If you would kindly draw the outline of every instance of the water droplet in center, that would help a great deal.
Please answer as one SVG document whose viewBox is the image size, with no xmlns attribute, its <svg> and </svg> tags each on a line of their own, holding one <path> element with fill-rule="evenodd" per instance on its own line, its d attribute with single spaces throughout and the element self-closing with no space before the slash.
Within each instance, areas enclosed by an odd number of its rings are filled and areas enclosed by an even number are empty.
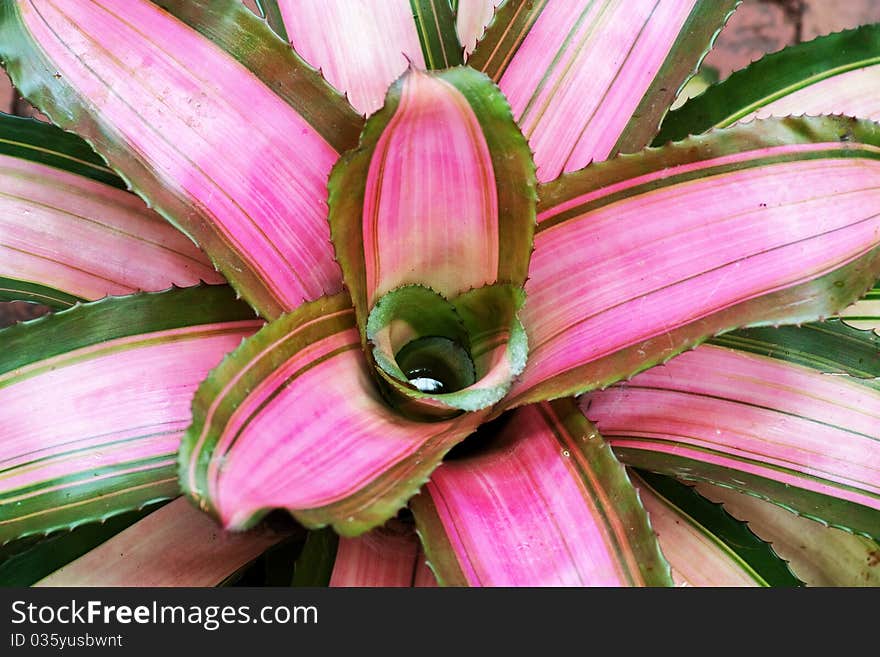
<svg viewBox="0 0 880 657">
<path fill-rule="evenodd" d="M 421 392 L 434 393 L 443 393 L 446 386 L 440 381 L 431 377 L 427 371 L 423 369 L 419 369 L 414 371 L 406 373 L 409 378 L 409 382 Z"/>
<path fill-rule="evenodd" d="M 474 366 L 467 351 L 457 343 L 445 337 L 428 336 L 414 340 L 402 348 L 396 355 L 397 364 L 403 372 L 408 382 L 422 393 L 442 394 L 457 391 L 472 384 L 475 379 Z"/>
</svg>

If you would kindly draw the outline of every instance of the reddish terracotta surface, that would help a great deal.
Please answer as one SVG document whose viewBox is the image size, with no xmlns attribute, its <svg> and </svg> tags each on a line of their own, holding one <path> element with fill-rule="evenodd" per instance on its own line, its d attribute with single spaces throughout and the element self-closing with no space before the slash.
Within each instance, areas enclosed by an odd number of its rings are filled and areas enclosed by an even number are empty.
<svg viewBox="0 0 880 657">
<path fill-rule="evenodd" d="M 725 78 L 733 71 L 743 67 L 767 53 L 777 51 L 788 45 L 812 39 L 818 36 L 875 22 L 880 22 L 880 3 L 876 0 L 790 0 L 745 0 L 730 20 L 716 41 L 715 47 L 704 60 L 704 66 L 710 66 L 718 70 L 721 78 Z"/>
<path fill-rule="evenodd" d="M 733 71 L 743 67 L 768 52 L 774 52 L 796 41 L 796 28 L 779 4 L 752 0 L 744 3 L 731 18 L 719 36 L 712 51 L 706 57 L 702 66 L 716 68 L 721 78 L 725 78 Z"/>
<path fill-rule="evenodd" d="M 8 79 L 5 75 L 0 76 L 0 110 L 7 112 L 11 111 L 13 99 L 13 91 L 10 83 Z"/>
<path fill-rule="evenodd" d="M 0 328 L 20 322 L 36 318 L 48 312 L 49 308 L 45 306 L 23 302 L 6 302 L 0 304 Z"/>
</svg>

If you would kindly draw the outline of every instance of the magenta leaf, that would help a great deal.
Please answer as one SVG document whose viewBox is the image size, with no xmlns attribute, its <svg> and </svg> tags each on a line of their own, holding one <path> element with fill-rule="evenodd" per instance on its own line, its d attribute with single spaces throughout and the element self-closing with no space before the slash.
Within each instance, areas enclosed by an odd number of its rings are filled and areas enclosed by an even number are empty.
<svg viewBox="0 0 880 657">
<path fill-rule="evenodd" d="M 150 210 L 137 197 L 120 189 L 124 185 L 81 140 L 43 122 L 0 114 L 0 300 L 26 300 L 64 309 L 81 300 L 96 300 L 109 295 L 123 295 L 141 291 L 160 291 L 171 287 L 224 282 L 204 255 L 188 238 Z"/>
<path fill-rule="evenodd" d="M 499 586 L 610 586 L 671 585 L 668 566 L 662 557 L 644 511 L 627 476 L 597 431 L 581 415 L 570 399 L 517 409 L 498 430 L 482 437 L 490 442 L 473 454 L 444 462 L 434 473 L 422 493 L 410 502 L 429 563 L 442 585 Z"/>
<path fill-rule="evenodd" d="M 330 222 L 335 248 L 362 327 L 376 302 L 386 293 L 406 285 L 423 285 L 450 299 L 473 289 L 498 282 L 521 286 L 526 277 L 534 224 L 534 172 L 528 147 L 512 120 L 505 99 L 484 76 L 468 68 L 460 67 L 439 72 L 409 71 L 389 90 L 384 109 L 368 120 L 358 149 L 345 155 L 335 167 L 330 180 Z"/>
<path fill-rule="evenodd" d="M 875 538 L 880 534 L 880 392 L 877 378 L 867 379 L 829 368 L 824 359 L 851 340 L 876 339 L 869 331 L 862 339 L 853 328 L 848 335 L 825 334 L 814 359 L 804 358 L 803 343 L 790 343 L 787 350 L 756 337 L 748 338 L 734 334 L 718 339 L 719 344 L 705 345 L 637 376 L 630 381 L 583 397 L 580 402 L 585 414 L 596 423 L 623 462 L 642 468 L 689 479 L 713 482 L 768 499 L 802 515 Z"/>
<path fill-rule="evenodd" d="M 392 519 L 389 523 L 357 538 L 340 538 L 335 557 L 334 567 L 328 584 L 332 587 L 428 587 L 437 585 L 436 580 L 428 567 L 417 536 L 411 524 Z"/>
<path fill-rule="evenodd" d="M 443 422 L 416 422 L 399 415 L 380 395 L 363 352 L 350 300 L 343 294 L 304 305 L 266 327 L 244 343 L 206 378 L 193 402 L 193 423 L 181 445 L 180 476 L 182 488 L 230 529 L 248 528 L 272 508 L 286 508 L 309 529 L 330 525 L 341 535 L 354 536 L 387 522 L 415 493 L 444 455 L 453 446 L 473 431 L 486 413 L 470 413 Z"/>
</svg>

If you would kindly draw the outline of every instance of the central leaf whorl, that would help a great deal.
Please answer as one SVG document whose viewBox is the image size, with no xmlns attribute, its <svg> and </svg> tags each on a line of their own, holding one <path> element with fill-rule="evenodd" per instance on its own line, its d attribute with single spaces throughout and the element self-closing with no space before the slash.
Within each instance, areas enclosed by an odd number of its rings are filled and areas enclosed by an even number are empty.
<svg viewBox="0 0 880 657">
<path fill-rule="evenodd" d="M 492 405 L 505 395 L 513 380 L 525 366 L 527 354 L 527 338 L 516 314 L 525 298 L 522 290 L 509 285 L 489 285 L 469 291 L 453 299 L 447 299 L 430 289 L 420 286 L 403 286 L 384 295 L 371 310 L 366 327 L 366 334 L 378 372 L 390 399 L 402 412 L 427 419 L 445 418 L 466 411 L 476 411 Z"/>
<path fill-rule="evenodd" d="M 356 312 L 364 346 L 374 363 L 384 395 L 403 415 L 433 420 L 488 408 L 501 399 L 525 365 L 527 348 L 525 332 L 516 315 L 523 302 L 535 227 L 536 181 L 531 152 L 503 94 L 487 76 L 465 66 L 438 71 L 409 70 L 389 88 L 384 107 L 366 120 L 358 147 L 342 155 L 327 183 L 331 240 Z"/>
</svg>

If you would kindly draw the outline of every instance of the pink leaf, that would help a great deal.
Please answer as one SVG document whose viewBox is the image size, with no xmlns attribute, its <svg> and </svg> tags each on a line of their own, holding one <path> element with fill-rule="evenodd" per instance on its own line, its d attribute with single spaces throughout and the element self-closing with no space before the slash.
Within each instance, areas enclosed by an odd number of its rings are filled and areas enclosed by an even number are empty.
<svg viewBox="0 0 880 657">
<path fill-rule="evenodd" d="M 417 536 L 411 527 L 393 519 L 386 525 L 356 538 L 340 538 L 330 583 L 330 587 L 411 587 L 436 586 L 436 580 L 427 566 Z"/>
<path fill-rule="evenodd" d="M 41 285 L 81 299 L 95 300 L 108 295 L 122 295 L 140 291 L 159 291 L 175 285 L 182 287 L 194 285 L 200 282 L 223 283 L 222 279 L 198 248 L 184 235 L 146 208 L 140 199 L 115 187 L 49 166 L 5 155 L 0 156 L 0 276 Z"/>
<path fill-rule="evenodd" d="M 410 0 L 324 0 L 317 2 L 310 0 L 277 0 L 292 47 L 307 61 L 320 70 L 326 79 L 337 89 L 345 93 L 352 104 L 360 113 L 369 115 L 381 107 L 387 89 L 406 69 L 409 62 L 420 68 L 426 68 Z"/>
<path fill-rule="evenodd" d="M 528 147 L 511 119 L 504 98 L 485 76 L 460 66 L 439 72 L 409 71 L 389 90 L 385 108 L 368 120 L 360 146 L 340 161 L 330 178 L 330 221 L 337 254 L 362 323 L 379 297 L 402 285 L 422 284 L 448 298 L 497 281 L 520 285 L 525 277 L 534 222 L 534 174 Z"/>
<path fill-rule="evenodd" d="M 531 406 L 516 411 L 490 443 L 475 455 L 447 461 L 435 471 L 422 494 L 410 502 L 428 558 L 441 584 L 481 586 L 604 586 L 669 584 L 668 570 L 629 480 L 602 440 L 568 400 Z"/>
<path fill-rule="evenodd" d="M 367 302 L 371 307 L 377 298 L 397 287 L 429 281 L 437 292 L 449 296 L 494 282 L 498 265 L 498 203 L 495 177 L 488 146 L 476 115 L 461 92 L 440 78 L 414 70 L 404 78 L 399 105 L 375 147 L 367 176 L 363 213 L 363 240 L 365 251 Z"/>
<path fill-rule="evenodd" d="M 516 118 L 535 155 L 539 181 L 545 182 L 621 151 L 630 152 L 647 145 L 680 86 L 693 71 L 735 2 L 624 0 L 600 3 L 589 0 L 510 0 L 500 8 L 491 27 L 467 63 L 485 72 L 497 83 L 508 98 Z"/>
<path fill-rule="evenodd" d="M 880 86 L 880 63 L 872 66 L 853 70 L 830 77 L 771 102 L 739 119 L 744 123 L 756 118 L 779 117 L 790 115 L 814 115 L 832 113 L 842 114 L 875 120 L 880 119 L 880 101 L 875 90 Z"/>
<path fill-rule="evenodd" d="M 486 414 L 470 413 L 450 421 L 429 423 L 407 420 L 389 407 L 376 388 L 360 345 L 360 337 L 347 296 L 341 295 L 305 305 L 257 333 L 221 364 L 201 386 L 194 402 L 194 419 L 181 448 L 181 486 L 204 506 L 215 513 L 227 528 L 247 528 L 272 508 L 287 508 L 307 527 L 330 525 L 341 535 L 358 535 L 387 521 L 415 493 L 448 449 L 468 435 Z"/>
<path fill-rule="evenodd" d="M 223 357 L 262 324 L 245 305 L 234 302 L 231 290 L 224 285 L 102 300 L 1 331 L 5 352 L 0 358 L 0 503 L 4 510 L 0 524 L 0 541 L 75 526 L 85 521 L 96 520 L 178 494 L 176 454 L 182 436 L 191 420 L 190 403 L 198 384 Z"/>
<path fill-rule="evenodd" d="M 457 11 L 457 30 L 460 42 L 465 49 L 466 56 L 471 53 L 493 17 L 496 9 L 504 0 L 458 0 Z"/>
<path fill-rule="evenodd" d="M 196 587 L 216 586 L 285 537 L 285 533 L 279 533 L 263 528 L 244 534 L 223 532 L 210 518 L 183 499 L 179 499 L 152 513 L 91 551 L 38 582 L 35 586 L 52 587 Z"/>
<path fill-rule="evenodd" d="M 508 405 L 600 388 L 665 360 L 713 335 L 745 325 L 806 322 L 836 313 L 863 294 L 880 272 L 880 215 L 875 210 L 880 197 L 880 135 L 875 124 L 837 116 L 755 122 L 596 165 L 545 187 L 522 319 L 530 339 L 529 363 L 510 393 Z"/>
<path fill-rule="evenodd" d="M 83 135 L 157 210 L 194 237 L 248 301 L 269 318 L 341 287 L 341 277 L 330 247 L 326 213 L 326 179 L 341 147 L 347 148 L 360 123 L 353 112 L 336 108 L 332 91 L 259 20 L 237 1 L 166 3 L 168 11 L 144 0 L 100 0 L 79 3 L 21 0 L 6 9 L 2 54 L 22 91 L 61 126 Z"/>
<path fill-rule="evenodd" d="M 686 477 L 712 481 L 768 498 L 806 515 L 864 533 L 876 533 L 880 494 L 880 395 L 875 382 L 843 376 L 830 376 L 806 366 L 707 344 L 633 378 L 630 382 L 582 397 L 581 404 L 586 415 L 594 420 L 625 463 Z"/>
</svg>

